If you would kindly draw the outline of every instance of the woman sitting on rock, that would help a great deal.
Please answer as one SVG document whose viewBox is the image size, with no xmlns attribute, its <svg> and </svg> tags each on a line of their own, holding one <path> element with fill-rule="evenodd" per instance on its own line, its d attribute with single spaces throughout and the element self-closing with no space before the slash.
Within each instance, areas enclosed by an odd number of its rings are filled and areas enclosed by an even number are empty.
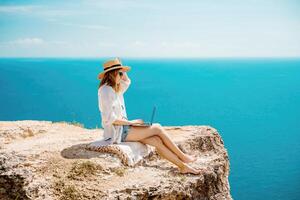
<svg viewBox="0 0 300 200">
<path fill-rule="evenodd" d="M 196 160 L 196 158 L 186 154 L 181 151 L 168 135 L 164 129 L 159 123 L 155 123 L 150 126 L 136 126 L 145 122 L 142 119 L 128 120 L 127 117 L 125 104 L 123 95 L 128 88 L 131 82 L 126 72 L 132 69 L 128 66 L 123 66 L 119 58 L 115 58 L 104 63 L 103 66 L 104 70 L 97 76 L 101 81 L 98 90 L 99 109 L 101 113 L 102 122 L 102 126 L 104 129 L 104 139 L 111 141 L 111 144 L 115 143 L 136 141 L 153 146 L 154 146 L 159 154 L 171 162 L 178 166 L 181 173 L 188 173 L 199 174 L 200 170 L 194 168 L 187 164 Z"/>
</svg>

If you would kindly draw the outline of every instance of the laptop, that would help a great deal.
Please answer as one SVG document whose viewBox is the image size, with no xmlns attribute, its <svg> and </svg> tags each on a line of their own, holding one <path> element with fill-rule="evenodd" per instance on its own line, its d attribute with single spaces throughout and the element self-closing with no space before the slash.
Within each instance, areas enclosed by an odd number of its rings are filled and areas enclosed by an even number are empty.
<svg viewBox="0 0 300 200">
<path fill-rule="evenodd" d="M 150 122 L 145 122 L 142 124 L 134 124 L 130 126 L 140 126 L 147 127 L 152 125 L 155 113 L 156 109 L 156 105 L 155 107 L 154 105 L 152 113 L 151 120 Z"/>
</svg>

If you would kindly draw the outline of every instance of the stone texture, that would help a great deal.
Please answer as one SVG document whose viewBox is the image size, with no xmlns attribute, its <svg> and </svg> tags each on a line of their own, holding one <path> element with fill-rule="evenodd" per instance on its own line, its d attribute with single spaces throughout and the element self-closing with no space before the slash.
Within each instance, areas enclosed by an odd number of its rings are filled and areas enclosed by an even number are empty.
<svg viewBox="0 0 300 200">
<path fill-rule="evenodd" d="M 217 130 L 209 126 L 164 126 L 165 129 L 182 151 L 197 156 L 197 161 L 190 163 L 193 167 L 206 169 L 200 175 L 180 174 L 176 166 L 161 157 L 156 151 L 133 167 L 124 166 L 118 157 L 112 154 L 85 150 L 84 145 L 102 137 L 103 129 L 86 129 L 80 126 L 62 122 L 57 122 L 25 120 L 12 122 L 4 121 L 0 122 L 0 199 L 124 199 L 208 199 L 213 200 L 232 199 L 228 179 L 230 168 L 228 155 L 221 137 Z"/>
</svg>

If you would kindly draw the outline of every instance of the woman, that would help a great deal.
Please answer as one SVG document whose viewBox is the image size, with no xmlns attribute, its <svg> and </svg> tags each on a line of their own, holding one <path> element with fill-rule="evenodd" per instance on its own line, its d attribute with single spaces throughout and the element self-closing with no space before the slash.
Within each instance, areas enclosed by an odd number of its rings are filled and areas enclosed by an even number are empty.
<svg viewBox="0 0 300 200">
<path fill-rule="evenodd" d="M 135 141 L 154 146 L 159 154 L 179 167 L 180 173 L 188 173 L 199 174 L 201 170 L 194 168 L 187 164 L 196 160 L 196 158 L 183 153 L 171 139 L 163 128 L 159 123 L 154 123 L 153 125 L 146 127 L 140 126 L 133 126 L 136 124 L 140 124 L 144 122 L 142 119 L 128 120 L 127 117 L 125 104 L 123 95 L 128 88 L 131 82 L 126 72 L 130 70 L 130 66 L 123 66 L 119 58 L 115 58 L 104 63 L 103 66 L 104 70 L 97 77 L 101 80 L 98 91 L 99 109 L 101 113 L 102 121 L 102 126 L 104 129 L 104 138 L 112 143 L 128 142 Z"/>
</svg>

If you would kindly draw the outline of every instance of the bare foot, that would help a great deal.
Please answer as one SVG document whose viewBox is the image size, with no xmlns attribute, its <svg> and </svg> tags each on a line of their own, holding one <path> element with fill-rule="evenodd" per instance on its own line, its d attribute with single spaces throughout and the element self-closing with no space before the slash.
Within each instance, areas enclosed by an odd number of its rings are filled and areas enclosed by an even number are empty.
<svg viewBox="0 0 300 200">
<path fill-rule="evenodd" d="M 186 155 L 184 159 L 182 159 L 183 162 L 188 163 L 196 161 L 198 159 L 196 157 L 185 154 Z"/>
<path fill-rule="evenodd" d="M 187 173 L 198 174 L 204 170 L 200 169 L 196 169 L 188 165 L 184 165 L 183 168 L 179 168 L 179 171 L 182 173 L 186 174 Z"/>
</svg>

